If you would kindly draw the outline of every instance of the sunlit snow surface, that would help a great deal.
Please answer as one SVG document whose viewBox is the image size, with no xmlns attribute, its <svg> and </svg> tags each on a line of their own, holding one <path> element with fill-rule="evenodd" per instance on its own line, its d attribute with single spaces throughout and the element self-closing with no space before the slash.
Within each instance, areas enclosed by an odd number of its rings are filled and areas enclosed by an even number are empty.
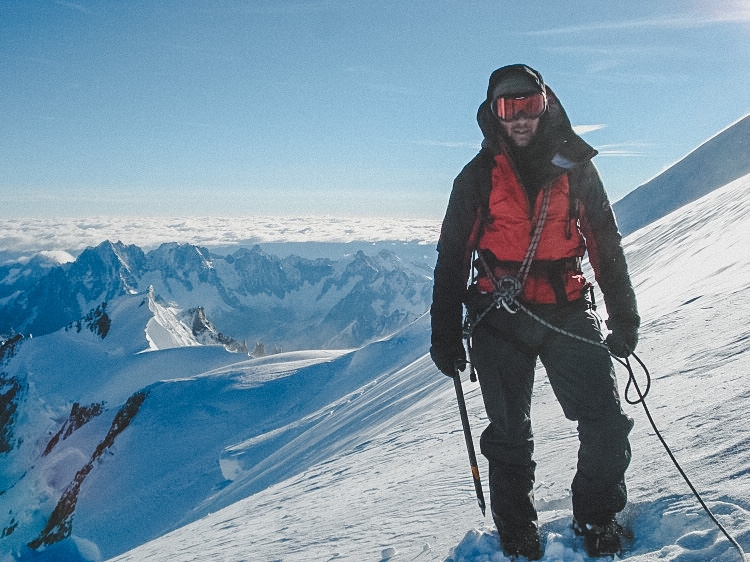
<svg viewBox="0 0 750 562">
<path fill-rule="evenodd" d="M 434 388 L 375 429 L 363 418 L 361 425 L 370 429 L 355 447 L 115 560 L 407 560 L 504 561 L 490 518 L 484 519 L 475 503 L 451 384 L 434 371 L 427 357 L 422 357 L 395 375 L 392 385 L 401 379 L 420 380 L 419 388 Z M 644 321 L 639 355 L 650 367 L 654 381 L 648 400 L 654 418 L 682 464 L 715 513 L 746 550 L 750 548 L 750 434 L 746 420 L 750 399 L 748 386 L 750 329 L 750 253 L 750 177 L 745 177 L 627 238 L 626 249 Z M 623 517 L 637 537 L 626 557 L 632 560 L 738 560 L 738 555 L 702 511 L 662 449 L 639 406 L 627 406 L 637 424 L 632 436 L 634 459 L 628 474 L 631 502 Z M 545 560 L 583 561 L 580 542 L 571 533 L 569 487 L 575 466 L 577 441 L 574 423 L 565 421 L 541 369 L 537 378 L 533 417 L 537 444 L 537 502 L 546 539 Z M 464 382 L 476 438 L 485 423 L 477 385 Z M 624 392 L 625 374 L 620 370 L 621 388 Z M 480 460 L 483 475 L 487 466 Z"/>
<path fill-rule="evenodd" d="M 140 413 L 85 481 L 73 523 L 73 539 L 42 553 L 23 555 L 28 560 L 205 561 L 401 560 L 504 561 L 490 517 L 483 518 L 475 499 L 452 382 L 437 372 L 428 357 L 429 316 L 392 337 L 357 350 L 313 351 L 253 359 L 201 346 L 136 353 L 150 347 L 143 334 L 149 307 L 138 307 L 134 296 L 130 299 L 132 331 L 141 331 L 137 345 L 115 339 L 96 358 L 101 380 L 78 394 L 119 404 L 136 389 L 150 391 Z M 746 419 L 749 408 L 750 336 L 750 176 L 746 176 L 626 238 L 626 249 L 644 323 L 638 352 L 654 376 L 648 405 L 667 442 L 718 518 L 744 547 L 750 551 L 750 433 Z M 622 517 L 636 537 L 624 559 L 690 562 L 739 559 L 737 553 L 704 514 L 662 449 L 639 406 L 625 407 L 637 422 L 632 434 L 633 460 L 628 476 L 630 503 Z M 533 411 L 537 467 L 536 497 L 548 561 L 586 561 L 580 542 L 570 531 L 570 484 L 575 469 L 577 440 L 575 424 L 565 420 L 541 368 L 537 374 Z M 0 501 L 2 508 L 14 498 L 21 503 L 42 480 L 53 491 L 67 480 L 53 472 L 73 473 L 112 416 L 111 412 L 73 434 L 56 459 L 43 461 L 22 482 Z M 50 352 L 58 345 L 73 345 L 75 335 L 59 333 L 31 340 L 11 362 L 49 371 L 67 369 L 95 343 L 78 343 L 65 362 Z M 486 423 L 478 385 L 465 379 L 464 385 L 475 442 Z M 25 514 L 29 525 L 4 541 L 19 545 L 24 532 L 33 537 L 42 516 L 30 508 Z M 36 391 L 51 401 L 62 392 L 60 383 L 50 379 Z M 407 238 L 416 242 L 437 238 L 431 226 Z M 480 456 L 480 468 L 486 488 L 487 463 Z M 624 394 L 626 375 L 619 369 L 620 388 Z"/>
</svg>

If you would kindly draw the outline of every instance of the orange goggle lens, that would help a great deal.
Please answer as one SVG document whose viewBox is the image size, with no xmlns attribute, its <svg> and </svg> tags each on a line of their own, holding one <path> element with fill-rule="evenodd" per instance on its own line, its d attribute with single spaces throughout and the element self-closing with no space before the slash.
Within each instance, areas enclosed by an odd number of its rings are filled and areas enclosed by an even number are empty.
<svg viewBox="0 0 750 562">
<path fill-rule="evenodd" d="M 544 95 L 540 93 L 514 97 L 500 97 L 495 100 L 495 112 L 498 118 L 504 121 L 513 121 L 523 114 L 530 118 L 536 118 L 541 116 L 544 112 L 546 108 L 546 99 Z"/>
</svg>

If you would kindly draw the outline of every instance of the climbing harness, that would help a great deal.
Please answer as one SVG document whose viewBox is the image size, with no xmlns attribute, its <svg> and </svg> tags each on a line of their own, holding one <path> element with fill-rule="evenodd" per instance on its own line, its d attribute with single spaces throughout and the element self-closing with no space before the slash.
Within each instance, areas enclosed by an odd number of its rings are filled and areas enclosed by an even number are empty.
<svg viewBox="0 0 750 562">
<path fill-rule="evenodd" d="M 467 317 L 464 329 L 464 334 L 470 336 L 474 326 L 493 308 L 505 308 L 509 313 L 514 314 L 519 310 L 520 304 L 517 299 L 521 294 L 531 268 L 532 263 L 540 242 L 542 233 L 549 209 L 551 197 L 551 187 L 547 186 L 544 190 L 542 203 L 539 214 L 533 226 L 531 240 L 517 275 L 505 275 L 498 280 L 494 275 L 482 251 L 477 252 L 482 265 L 493 287 L 493 303 L 486 309 L 472 322 Z"/>
</svg>

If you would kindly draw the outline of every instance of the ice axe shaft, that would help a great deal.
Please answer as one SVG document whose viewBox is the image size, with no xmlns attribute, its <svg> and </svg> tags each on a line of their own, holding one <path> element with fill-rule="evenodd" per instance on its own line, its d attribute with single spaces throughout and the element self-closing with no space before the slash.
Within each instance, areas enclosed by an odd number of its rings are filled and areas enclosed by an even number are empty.
<svg viewBox="0 0 750 562">
<path fill-rule="evenodd" d="M 464 434 L 476 492 L 478 503 L 484 517 L 486 508 L 482 486 L 470 427 L 466 405 L 461 383 L 460 372 L 456 368 L 453 378 Z"/>
</svg>

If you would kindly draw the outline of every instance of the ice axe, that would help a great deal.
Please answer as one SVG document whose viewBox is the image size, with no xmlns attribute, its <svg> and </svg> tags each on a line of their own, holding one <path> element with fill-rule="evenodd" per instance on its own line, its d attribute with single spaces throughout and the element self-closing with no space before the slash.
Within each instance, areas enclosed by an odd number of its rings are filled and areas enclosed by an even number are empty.
<svg viewBox="0 0 750 562">
<path fill-rule="evenodd" d="M 474 446 L 461 382 L 459 365 L 455 365 L 453 379 L 456 392 L 457 400 L 463 428 L 473 479 L 477 497 L 478 503 L 484 517 L 486 507 Z"/>
</svg>

